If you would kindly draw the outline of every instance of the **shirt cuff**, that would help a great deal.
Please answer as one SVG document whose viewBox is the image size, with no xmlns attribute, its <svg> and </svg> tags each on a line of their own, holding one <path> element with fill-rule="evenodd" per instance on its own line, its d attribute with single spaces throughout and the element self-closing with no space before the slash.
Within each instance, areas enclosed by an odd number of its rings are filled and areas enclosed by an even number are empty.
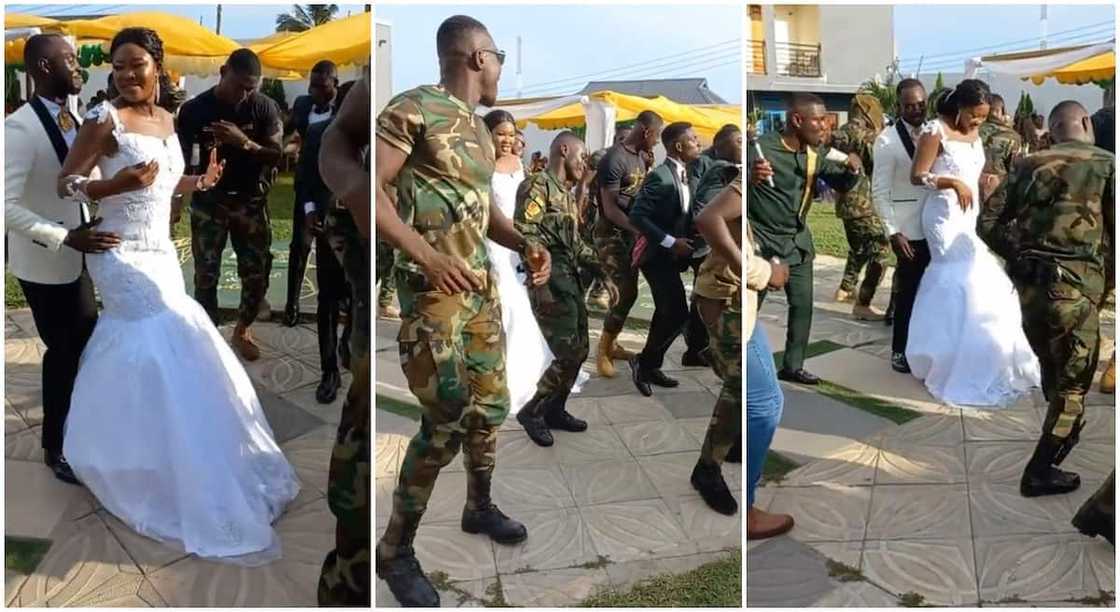
<svg viewBox="0 0 1120 612">
<path fill-rule="evenodd" d="M 308 214 L 316 211 L 317 208 L 314 202 L 305 202 L 304 205 L 304 214 Z"/>
<path fill-rule="evenodd" d="M 667 249 L 671 249 L 677 240 L 674 236 L 666 234 L 666 235 L 661 241 L 659 245 Z"/>
</svg>

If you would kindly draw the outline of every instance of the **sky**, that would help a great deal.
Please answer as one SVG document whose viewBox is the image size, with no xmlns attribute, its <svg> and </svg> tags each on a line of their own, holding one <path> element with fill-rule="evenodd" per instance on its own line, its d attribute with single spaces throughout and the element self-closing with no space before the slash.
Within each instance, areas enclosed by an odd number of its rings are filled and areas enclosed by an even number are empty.
<svg viewBox="0 0 1120 612">
<path fill-rule="evenodd" d="M 499 48 L 508 52 L 499 92 L 501 98 L 517 97 L 516 59 L 517 35 L 522 36 L 522 96 L 527 97 L 569 94 L 579 90 L 590 80 L 703 77 L 708 80 L 709 88 L 730 103 L 740 103 L 743 95 L 743 68 L 740 42 L 744 20 L 743 7 L 699 5 L 663 6 L 605 5 L 538 5 L 525 7 L 488 5 L 470 6 L 468 10 L 461 5 L 374 5 L 374 18 L 392 23 L 392 77 L 395 92 L 438 81 L 435 42 L 436 29 L 446 17 L 464 12 L 486 24 Z"/>
<path fill-rule="evenodd" d="M 216 4 L 180 5 L 55 4 L 51 5 L 9 4 L 4 7 L 7 12 L 32 14 L 48 16 L 117 14 L 127 12 L 155 10 L 181 15 L 197 21 L 202 17 L 202 25 L 213 30 L 216 24 Z M 275 32 L 276 15 L 290 11 L 292 4 L 259 5 L 245 5 L 223 4 L 222 34 L 232 39 L 254 39 L 264 37 Z M 364 11 L 362 4 L 339 5 L 338 18 Z"/>
<path fill-rule="evenodd" d="M 898 5 L 894 9 L 894 36 L 903 74 L 914 72 L 922 60 L 922 73 L 941 72 L 963 73 L 965 59 L 979 55 L 1037 49 L 1041 38 L 1040 4 L 1011 5 L 947 6 L 916 5 Z M 1048 49 L 1109 40 L 1114 36 L 1115 7 L 1109 5 L 1048 5 L 1047 12 Z"/>
</svg>

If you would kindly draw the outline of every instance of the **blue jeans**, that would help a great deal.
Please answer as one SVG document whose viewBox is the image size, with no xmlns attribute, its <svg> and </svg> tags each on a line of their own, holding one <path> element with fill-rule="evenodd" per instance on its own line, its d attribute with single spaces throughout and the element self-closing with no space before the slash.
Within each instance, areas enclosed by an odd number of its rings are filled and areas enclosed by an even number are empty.
<svg viewBox="0 0 1120 612">
<path fill-rule="evenodd" d="M 781 417 L 784 401 L 784 397 L 777 378 L 771 348 L 760 320 L 756 322 L 752 335 L 746 347 L 746 386 L 748 471 L 747 488 L 748 508 L 754 504 L 755 490 L 761 478 L 766 455 Z"/>
</svg>

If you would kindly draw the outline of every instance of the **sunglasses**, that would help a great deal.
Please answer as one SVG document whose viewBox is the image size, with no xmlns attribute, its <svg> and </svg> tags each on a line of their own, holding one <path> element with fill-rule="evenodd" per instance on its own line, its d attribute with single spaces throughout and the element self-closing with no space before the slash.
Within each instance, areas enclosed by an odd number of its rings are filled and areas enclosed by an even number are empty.
<svg viewBox="0 0 1120 612">
<path fill-rule="evenodd" d="M 484 49 L 479 49 L 474 52 L 479 53 L 493 53 L 497 58 L 500 66 L 504 66 L 504 63 L 507 55 L 505 51 L 500 50 L 496 49 L 491 49 L 488 48 Z"/>
</svg>

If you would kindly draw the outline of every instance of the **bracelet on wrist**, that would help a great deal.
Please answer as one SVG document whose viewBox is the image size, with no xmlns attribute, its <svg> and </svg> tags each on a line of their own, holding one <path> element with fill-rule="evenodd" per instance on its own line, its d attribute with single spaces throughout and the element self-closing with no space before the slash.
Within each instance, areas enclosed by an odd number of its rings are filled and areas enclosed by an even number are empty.
<svg viewBox="0 0 1120 612">
<path fill-rule="evenodd" d="M 214 185 L 207 185 L 205 181 L 205 175 L 199 175 L 195 183 L 195 190 L 200 192 L 204 192 L 208 191 L 214 187 Z"/>
</svg>

